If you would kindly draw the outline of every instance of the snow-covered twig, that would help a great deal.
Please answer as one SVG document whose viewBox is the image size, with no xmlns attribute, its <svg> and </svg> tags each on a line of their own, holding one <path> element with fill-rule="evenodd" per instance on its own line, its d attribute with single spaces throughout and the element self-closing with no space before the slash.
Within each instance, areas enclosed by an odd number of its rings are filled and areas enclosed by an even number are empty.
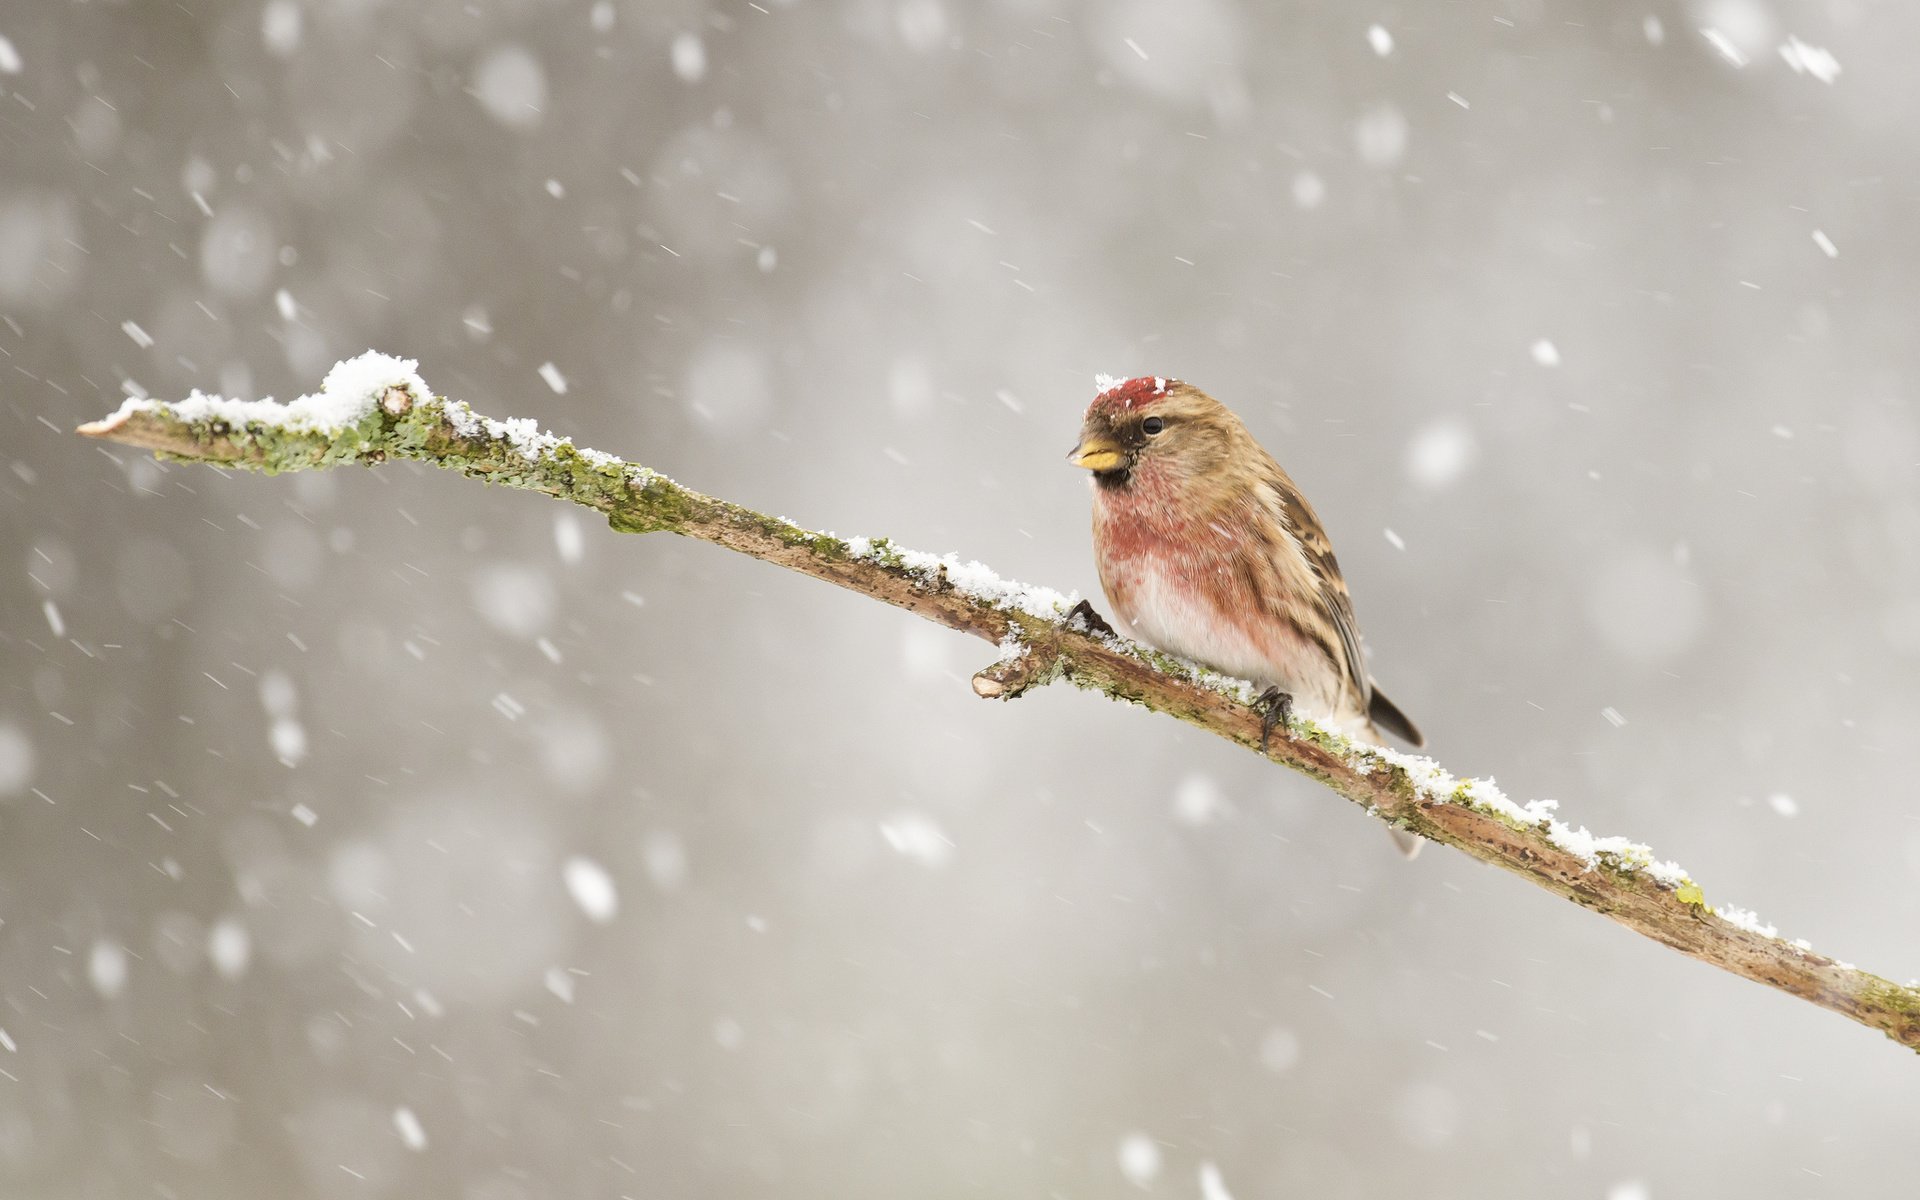
<svg viewBox="0 0 1920 1200">
<path fill-rule="evenodd" d="M 275 472 L 399 458 L 427 462 L 487 481 L 547 494 L 601 511 L 616 531 L 673 533 L 704 540 L 861 593 L 999 646 L 1000 657 L 974 678 L 978 695 L 1005 699 L 1057 679 L 1171 715 L 1260 753 L 1262 719 L 1251 688 L 1088 626 L 1067 595 L 1002 579 L 980 564 L 906 550 L 883 538 L 838 538 L 693 491 L 654 471 L 540 431 L 530 420 L 493 420 L 430 393 L 409 362 L 370 353 L 334 367 L 321 392 L 286 405 L 196 396 L 175 404 L 130 399 L 114 415 L 81 427 L 81 434 L 154 450 L 172 458 Z M 1428 759 L 1367 746 L 1295 717 L 1266 753 L 1391 823 L 1506 870 L 1692 957 L 1838 1012 L 1920 1050 L 1920 989 L 1899 985 L 1784 940 L 1745 909 L 1713 906 L 1685 871 L 1626 838 L 1601 838 L 1560 821 L 1551 802 L 1514 803 L 1488 780 L 1459 780 Z"/>
</svg>

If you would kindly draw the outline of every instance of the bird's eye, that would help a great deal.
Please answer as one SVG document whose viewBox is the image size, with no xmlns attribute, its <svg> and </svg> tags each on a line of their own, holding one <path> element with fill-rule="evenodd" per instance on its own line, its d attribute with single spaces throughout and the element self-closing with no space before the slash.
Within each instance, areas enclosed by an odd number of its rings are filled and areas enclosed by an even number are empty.
<svg viewBox="0 0 1920 1200">
<path fill-rule="evenodd" d="M 1142 425 L 1144 432 L 1150 436 L 1158 435 L 1165 429 L 1165 423 L 1162 417 L 1152 416 L 1145 419 Z"/>
</svg>

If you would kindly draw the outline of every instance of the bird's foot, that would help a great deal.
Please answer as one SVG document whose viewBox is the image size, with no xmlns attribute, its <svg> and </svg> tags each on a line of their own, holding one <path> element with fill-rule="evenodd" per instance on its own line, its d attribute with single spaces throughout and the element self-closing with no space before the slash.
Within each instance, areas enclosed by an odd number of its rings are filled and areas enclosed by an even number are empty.
<svg viewBox="0 0 1920 1200">
<path fill-rule="evenodd" d="M 1082 599 L 1067 614 L 1067 621 L 1070 625 L 1076 617 L 1082 619 L 1089 631 L 1101 633 L 1110 636 L 1117 636 L 1116 632 L 1109 623 L 1094 610 L 1088 600 Z"/>
<path fill-rule="evenodd" d="M 1291 721 L 1293 701 L 1291 695 L 1276 687 L 1270 686 L 1255 700 L 1254 705 L 1262 714 L 1261 737 L 1261 749 L 1263 754 L 1268 754 L 1271 734 L 1275 727 L 1288 725 Z"/>
</svg>

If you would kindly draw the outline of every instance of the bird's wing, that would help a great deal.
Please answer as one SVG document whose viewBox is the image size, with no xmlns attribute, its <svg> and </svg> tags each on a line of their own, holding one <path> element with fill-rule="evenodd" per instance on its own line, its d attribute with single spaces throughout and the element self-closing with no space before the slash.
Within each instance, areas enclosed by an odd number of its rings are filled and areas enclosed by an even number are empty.
<svg viewBox="0 0 1920 1200">
<path fill-rule="evenodd" d="M 1373 692 L 1364 660 L 1350 595 L 1322 525 L 1301 491 L 1275 462 L 1266 486 L 1285 523 L 1296 539 L 1301 554 L 1317 578 L 1315 597 L 1322 614 L 1337 633 L 1348 679 L 1353 688 L 1362 713 L 1368 710 Z"/>
</svg>

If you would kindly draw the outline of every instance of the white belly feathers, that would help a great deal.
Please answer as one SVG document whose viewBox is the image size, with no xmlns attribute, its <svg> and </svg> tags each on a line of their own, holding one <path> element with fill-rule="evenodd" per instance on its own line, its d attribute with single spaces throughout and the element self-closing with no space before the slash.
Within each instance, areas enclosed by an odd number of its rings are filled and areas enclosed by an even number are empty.
<svg viewBox="0 0 1920 1200">
<path fill-rule="evenodd" d="M 1109 595 L 1124 594 L 1125 601 L 1116 605 L 1116 615 L 1134 636 L 1157 648 L 1226 674 L 1288 691 L 1303 710 L 1321 718 L 1340 718 L 1341 690 L 1338 679 L 1322 652 L 1301 637 L 1280 635 L 1266 645 L 1255 642 L 1232 615 L 1221 612 L 1150 553 L 1110 565 Z"/>
</svg>

